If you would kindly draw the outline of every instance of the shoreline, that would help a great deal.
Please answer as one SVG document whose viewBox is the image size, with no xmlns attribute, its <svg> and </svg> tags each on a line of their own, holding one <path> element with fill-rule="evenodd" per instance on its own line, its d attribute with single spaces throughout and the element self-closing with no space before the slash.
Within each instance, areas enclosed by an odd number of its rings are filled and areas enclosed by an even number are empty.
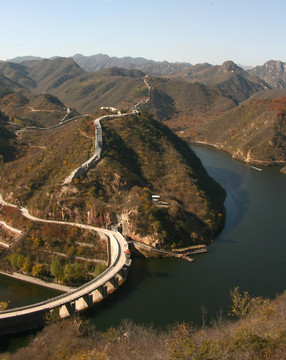
<svg viewBox="0 0 286 360">
<path fill-rule="evenodd" d="M 222 151 L 228 153 L 233 159 L 238 160 L 247 165 L 250 167 L 254 167 L 255 169 L 254 165 L 258 165 L 266 167 L 281 167 L 280 171 L 283 172 L 282 170 L 285 166 L 286 161 L 282 160 L 277 160 L 272 162 L 255 159 L 251 159 L 250 161 L 247 161 L 247 158 L 244 158 L 240 156 L 237 156 L 231 152 L 227 150 L 220 145 L 213 144 L 202 141 L 188 140 L 187 141 L 190 145 L 194 144 L 195 145 L 204 145 L 213 147 L 220 151 Z M 260 172 L 263 169 L 259 169 Z"/>
<path fill-rule="evenodd" d="M 8 273 L 1 271 L 0 270 L 0 274 L 6 276 L 22 281 L 23 281 L 44 287 L 49 288 L 60 291 L 64 293 L 69 292 L 75 289 L 74 287 L 71 287 L 59 284 L 49 282 L 30 276 L 14 272 L 15 273 Z"/>
</svg>

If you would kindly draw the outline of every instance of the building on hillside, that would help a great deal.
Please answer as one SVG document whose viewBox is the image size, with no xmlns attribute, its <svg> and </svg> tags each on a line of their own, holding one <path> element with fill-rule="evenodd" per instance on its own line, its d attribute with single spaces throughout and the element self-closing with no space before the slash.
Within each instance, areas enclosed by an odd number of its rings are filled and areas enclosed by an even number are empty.
<svg viewBox="0 0 286 360">
<path fill-rule="evenodd" d="M 152 195 L 152 200 L 154 203 L 158 203 L 160 199 L 160 195 Z"/>
</svg>

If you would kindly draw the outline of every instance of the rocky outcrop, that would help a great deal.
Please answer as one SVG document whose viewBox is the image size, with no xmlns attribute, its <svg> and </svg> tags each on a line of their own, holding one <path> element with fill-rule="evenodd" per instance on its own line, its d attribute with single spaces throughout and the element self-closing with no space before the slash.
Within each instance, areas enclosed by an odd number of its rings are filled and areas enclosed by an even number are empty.
<svg viewBox="0 0 286 360">
<path fill-rule="evenodd" d="M 248 74 L 255 75 L 259 77 L 268 83 L 271 87 L 276 88 L 282 88 L 286 87 L 286 63 L 285 63 L 281 61 L 269 60 L 271 61 L 267 61 L 264 65 L 255 67 L 255 68 L 248 70 Z"/>
</svg>

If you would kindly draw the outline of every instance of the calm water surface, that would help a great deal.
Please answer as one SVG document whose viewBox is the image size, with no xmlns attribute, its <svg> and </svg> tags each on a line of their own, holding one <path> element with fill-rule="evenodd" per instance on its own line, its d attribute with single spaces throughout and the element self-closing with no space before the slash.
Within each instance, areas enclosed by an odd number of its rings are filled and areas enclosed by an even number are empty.
<svg viewBox="0 0 286 360">
<path fill-rule="evenodd" d="M 156 326 L 164 327 L 179 321 L 191 321 L 199 325 L 202 320 L 202 307 L 206 310 L 208 319 L 216 317 L 221 311 L 228 312 L 230 290 L 237 286 L 255 296 L 273 297 L 286 289 L 286 175 L 273 168 L 265 168 L 260 172 L 238 161 L 232 159 L 230 155 L 210 147 L 194 145 L 193 149 L 201 159 L 209 174 L 227 190 L 226 206 L 227 214 L 225 228 L 210 247 L 207 254 L 196 256 L 193 263 L 177 259 L 160 259 L 154 260 L 134 259 L 128 281 L 122 289 L 101 305 L 93 318 L 93 322 L 99 328 L 105 328 L 118 323 L 124 318 L 129 318 L 139 323 L 152 323 Z"/>
<path fill-rule="evenodd" d="M 265 168 L 260 172 L 238 161 L 234 160 L 227 154 L 205 146 L 192 145 L 193 149 L 201 159 L 209 174 L 227 190 L 226 206 L 227 214 L 225 228 L 215 240 L 214 244 L 210 246 L 207 254 L 197 255 L 193 263 L 177 259 L 160 259 L 154 260 L 134 259 L 127 282 L 112 296 L 97 306 L 91 315 L 91 320 L 99 330 L 119 324 L 121 320 L 127 318 L 139 323 L 153 324 L 157 327 L 164 327 L 179 321 L 191 321 L 199 325 L 202 320 L 202 309 L 207 312 L 207 319 L 216 317 L 222 309 L 225 313 L 229 304 L 229 291 L 237 286 L 255 296 L 273 297 L 286 290 L 286 175 L 273 168 Z M 38 301 L 52 294 L 51 290 L 44 289 L 0 277 L 0 296 L 2 300 L 10 299 L 12 306 Z"/>
</svg>

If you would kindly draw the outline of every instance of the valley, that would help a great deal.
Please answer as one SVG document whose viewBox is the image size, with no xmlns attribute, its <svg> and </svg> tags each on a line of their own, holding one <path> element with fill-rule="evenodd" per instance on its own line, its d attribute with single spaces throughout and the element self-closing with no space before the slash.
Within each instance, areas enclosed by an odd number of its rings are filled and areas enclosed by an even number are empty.
<svg viewBox="0 0 286 360">
<path fill-rule="evenodd" d="M 126 58 L 104 62 L 108 58 L 97 56 L 90 58 L 88 67 L 85 58 L 77 56 L 73 58 L 26 59 L 0 63 L 1 79 L 1 97 L 0 101 L 1 119 L 0 147 L 1 151 L 1 190 L 7 200 L 19 206 L 27 206 L 32 213 L 41 217 L 64 221 L 77 221 L 103 227 L 116 223 L 123 223 L 124 235 L 147 244 L 164 248 L 173 248 L 196 244 L 209 244 L 224 225 L 224 192 L 204 171 L 201 164 L 185 143 L 180 141 L 174 134 L 187 141 L 209 144 L 228 152 L 235 158 L 259 166 L 285 166 L 286 161 L 285 128 L 286 105 L 283 84 L 285 66 L 282 62 L 267 62 L 264 67 L 245 70 L 228 60 L 220 66 L 207 64 L 172 64 L 134 60 L 143 67 L 131 65 L 133 60 Z M 151 202 L 153 193 L 159 194 L 168 207 L 164 209 Z"/>
<path fill-rule="evenodd" d="M 145 60 L 128 58 L 112 59 L 107 56 L 96 56 L 88 58 L 76 56 L 72 58 L 63 58 L 28 60 L 21 62 L 20 58 L 13 62 L 4 62 L 0 64 L 2 80 L 0 109 L 15 123 L 25 125 L 50 126 L 64 116 L 67 108 L 72 112 L 69 117 L 85 113 L 92 113 L 104 105 L 111 105 L 121 110 L 129 109 L 150 91 L 150 101 L 144 105 L 144 110 L 153 113 L 157 119 L 166 124 L 181 137 L 188 140 L 213 143 L 243 160 L 249 160 L 266 165 L 282 165 L 285 160 L 284 137 L 284 120 L 285 105 L 283 101 L 285 94 L 284 80 L 285 74 L 285 64 L 280 61 L 268 61 L 265 65 L 248 70 L 244 70 L 231 61 L 224 62 L 221 66 L 208 64 L 182 64 L 158 63 Z M 269 108 L 256 105 L 252 107 L 250 101 L 273 99 L 277 106 L 271 117 Z M 263 117 L 268 124 L 268 131 L 262 131 L 258 137 L 254 137 L 247 127 L 260 128 L 260 122 Z M 251 125 L 244 119 L 252 117 L 253 107 L 259 107 L 261 112 L 255 114 Z M 143 80 L 147 73 L 151 89 L 146 88 Z M 46 110 L 45 116 L 31 109 Z M 237 134 L 236 124 L 240 127 L 241 135 Z M 236 116 L 239 120 L 231 120 Z M 216 134 L 212 133 L 216 127 Z M 247 156 L 249 150 L 251 157 Z M 142 68 L 139 64 L 145 64 Z M 265 147 L 269 148 L 261 151 Z"/>
<path fill-rule="evenodd" d="M 283 167 L 286 163 L 286 104 L 282 82 L 271 82 L 265 73 L 261 79 L 255 72 L 245 71 L 229 60 L 218 67 L 208 64 L 173 66 L 168 73 L 149 70 L 148 75 L 139 69 L 111 67 L 88 73 L 70 58 L 25 60 L 21 63 L 1 63 L 0 113 L 1 189 L 6 201 L 15 204 L 14 215 L 6 209 L 8 203 L 2 202 L 1 213 L 1 259 L 6 271 L 18 271 L 38 277 L 52 277 L 54 281 L 71 285 L 89 280 L 105 269 L 96 268 L 93 263 L 108 264 L 108 256 L 101 256 L 106 250 L 100 236 L 95 236 L 96 259 L 90 253 L 89 241 L 79 241 L 63 229 L 42 229 L 32 223 L 20 230 L 16 222 L 23 222 L 17 212 L 21 212 L 32 220 L 54 224 L 71 224 L 75 226 L 100 229 L 120 224 L 125 238 L 160 249 L 169 250 L 200 244 L 210 245 L 225 223 L 225 192 L 219 184 L 210 177 L 195 154 L 184 140 L 209 144 L 231 153 L 233 157 L 254 165 Z M 53 267 L 73 267 L 74 274 L 82 260 L 86 271 L 69 277 L 68 271 L 56 274 Z M 152 199 L 156 193 L 167 206 L 161 208 Z M 77 232 L 76 237 L 87 239 L 90 235 Z M 61 233 L 69 239 L 67 248 Z M 48 231 L 49 239 L 43 234 Z"/>
</svg>

